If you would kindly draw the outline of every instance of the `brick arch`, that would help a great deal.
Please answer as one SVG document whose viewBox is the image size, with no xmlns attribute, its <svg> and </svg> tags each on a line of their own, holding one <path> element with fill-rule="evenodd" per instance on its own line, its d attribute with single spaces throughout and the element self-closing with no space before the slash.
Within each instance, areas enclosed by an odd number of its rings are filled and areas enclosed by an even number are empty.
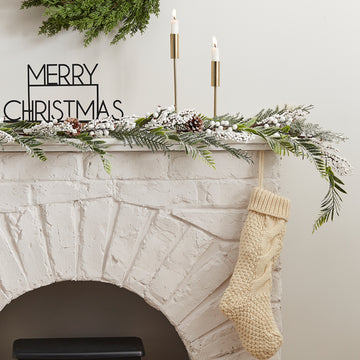
<svg viewBox="0 0 360 360">
<path fill-rule="evenodd" d="M 152 306 L 162 312 L 176 329 L 184 343 L 192 359 L 205 359 L 211 352 L 212 356 L 231 354 L 241 346 L 232 326 L 218 310 L 218 304 L 234 265 L 236 250 L 236 242 L 222 240 L 179 217 L 158 210 L 140 206 L 114 202 L 112 198 L 102 198 L 72 203 L 54 203 L 23 208 L 16 214 L 12 213 L 0 218 L 5 226 L 0 229 L 0 239 L 1 269 L 8 268 L 1 277 L 1 290 L 0 295 L 2 307 L 10 301 L 31 290 L 60 281 L 70 280 L 107 282 L 127 289 L 139 295 Z M 81 216 L 84 220 L 79 224 L 76 220 Z"/>
</svg>

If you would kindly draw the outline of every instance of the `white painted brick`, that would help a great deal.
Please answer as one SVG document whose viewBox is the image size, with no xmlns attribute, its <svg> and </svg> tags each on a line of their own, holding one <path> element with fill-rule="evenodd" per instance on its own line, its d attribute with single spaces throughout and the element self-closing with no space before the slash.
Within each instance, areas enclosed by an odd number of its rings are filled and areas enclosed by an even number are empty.
<svg viewBox="0 0 360 360">
<path fill-rule="evenodd" d="M 232 274 L 237 256 L 237 244 L 226 242 L 221 243 L 218 241 L 212 244 L 197 263 L 189 275 L 177 290 L 171 300 L 165 304 L 164 309 L 168 317 L 178 324 L 194 309 L 214 291 Z"/>
<path fill-rule="evenodd" d="M 77 233 L 75 221 L 75 212 L 72 204 L 65 204 L 49 204 L 44 207 L 43 212 L 45 227 L 45 232 L 47 239 L 51 263 L 53 268 L 56 281 L 74 280 L 76 277 L 76 261 L 77 251 L 76 247 L 77 241 Z"/>
<path fill-rule="evenodd" d="M 103 275 L 104 279 L 115 283 L 122 286 L 124 279 L 132 264 L 133 259 L 137 252 L 140 245 L 139 242 L 142 241 L 146 233 L 142 233 L 147 230 L 146 226 L 151 219 L 152 213 L 148 209 L 136 206 L 122 204 L 120 208 L 120 212 L 118 217 L 115 222 L 115 227 L 112 235 Z"/>
<path fill-rule="evenodd" d="M 6 293 L 7 297 L 13 299 L 17 297 L 25 291 L 30 290 L 29 286 L 17 260 L 16 255 L 10 245 L 11 241 L 8 234 L 6 230 L 6 226 L 4 216 L 0 216 L 0 283 L 2 288 Z"/>
<path fill-rule="evenodd" d="M 107 197 L 111 197 L 113 192 L 112 187 L 112 183 L 109 181 L 93 181 L 89 182 L 65 181 L 54 181 L 50 182 L 41 182 L 33 184 L 32 186 L 34 197 L 34 202 L 37 204 L 42 204 L 59 203 L 80 200 L 102 198 Z"/>
<path fill-rule="evenodd" d="M 272 303 L 272 308 L 275 321 L 281 333 L 282 332 L 283 332 L 282 316 L 281 309 L 281 304 L 279 303 L 274 303 L 273 305 Z"/>
<path fill-rule="evenodd" d="M 196 184 L 191 181 L 173 181 L 150 180 L 146 181 L 123 181 L 117 183 L 116 200 L 144 206 L 160 208 L 179 206 L 197 205 L 197 191 Z"/>
<path fill-rule="evenodd" d="M 6 184 L 0 184 L 0 212 L 11 212 L 16 211 L 20 207 L 26 206 L 31 204 L 31 192 L 30 194 L 31 189 L 30 185 L 26 184 L 12 183 Z"/>
<path fill-rule="evenodd" d="M 272 286 L 271 301 L 274 302 L 280 302 L 282 294 L 282 289 L 281 272 L 279 271 L 274 271 L 272 275 Z"/>
<path fill-rule="evenodd" d="M 198 360 L 202 360 L 211 358 L 213 359 L 220 358 L 225 355 L 234 353 L 236 351 L 241 349 L 242 347 L 240 340 L 236 331 L 232 323 L 228 322 L 222 326 L 191 343 L 190 347 L 193 359 Z"/>
<path fill-rule="evenodd" d="M 247 210 L 221 209 L 174 209 L 172 214 L 220 238 L 227 240 L 236 240 L 240 238 L 241 231 L 248 212 Z"/>
<path fill-rule="evenodd" d="M 133 289 L 140 285 L 142 288 L 138 290 L 141 291 L 144 297 L 146 287 L 159 269 L 170 251 L 179 240 L 179 239 L 183 234 L 187 226 L 175 219 L 165 214 L 160 213 L 154 220 L 149 229 L 140 248 L 130 272 L 127 281 L 128 286 Z"/>
<path fill-rule="evenodd" d="M 82 163 L 82 154 L 68 153 L 47 153 L 48 160 L 44 162 L 30 157 L 24 153 L 8 153 L 0 155 L 0 178 L 7 180 L 23 181 L 44 180 L 71 180 L 78 179 L 83 174 Z"/>
<path fill-rule="evenodd" d="M 34 197 L 34 202 L 37 204 L 48 204 L 62 202 L 67 202 L 81 199 L 80 183 L 73 181 L 54 181 L 52 182 L 42 182 L 32 185 Z"/>
<path fill-rule="evenodd" d="M 279 179 L 280 177 L 280 157 L 273 152 L 271 151 L 265 151 L 264 156 L 264 177 L 266 178 Z M 259 153 L 258 152 L 254 160 L 254 165 L 257 169 L 258 167 L 258 159 L 259 159 L 258 155 Z"/>
<path fill-rule="evenodd" d="M 247 209 L 247 208 L 252 190 L 258 183 L 257 179 L 253 178 L 253 179 L 223 180 L 197 180 L 196 183 L 198 191 L 198 197 L 199 205 L 203 206 L 222 207 L 230 207 L 238 209 Z"/>
<path fill-rule="evenodd" d="M 84 201 L 81 206 L 80 217 L 81 224 L 80 241 L 78 260 L 77 279 L 80 280 L 100 280 L 102 276 L 103 261 L 107 240 L 108 225 L 110 220 L 111 207 L 113 203 L 110 199 L 100 199 L 96 200 Z"/>
<path fill-rule="evenodd" d="M 234 157 L 224 152 L 215 151 L 213 154 L 216 166 L 216 171 L 198 159 L 194 159 L 182 153 L 173 153 L 170 155 L 169 170 L 169 177 L 174 180 L 189 179 L 228 179 L 251 178 L 257 176 L 257 169 L 254 165 L 250 164 L 243 160 Z M 253 155 L 254 155 L 254 152 L 249 152 Z"/>
<path fill-rule="evenodd" d="M 0 312 L 10 301 L 10 299 L 3 293 L 4 292 L 0 290 Z"/>
<path fill-rule="evenodd" d="M 161 153 L 141 152 L 127 152 L 111 153 L 110 151 L 111 158 L 110 158 L 112 166 L 111 177 L 113 179 L 166 179 L 168 170 L 168 158 Z M 109 175 L 104 170 L 100 158 L 95 154 L 88 154 L 85 158 L 85 177 L 92 179 L 109 179 Z"/>
<path fill-rule="evenodd" d="M 178 327 L 178 331 L 181 336 L 188 341 L 192 342 L 215 328 L 228 321 L 224 314 L 220 310 L 219 306 L 221 298 L 225 291 L 228 285 L 228 280 L 202 302 L 199 306 L 182 321 Z"/>
<path fill-rule="evenodd" d="M 17 213 L 9 214 L 8 218 L 12 236 L 18 250 L 20 258 L 24 268 L 30 287 L 35 288 L 47 285 L 53 282 L 53 276 L 47 253 L 47 249 L 37 209 L 33 207 L 28 207 L 28 208 L 21 210 Z"/>
<path fill-rule="evenodd" d="M 180 284 L 185 277 L 191 270 L 194 265 L 213 242 L 215 242 L 213 238 L 203 232 L 191 227 L 185 234 L 166 260 L 154 279 L 151 284 L 150 292 L 156 297 L 164 301 L 168 300 L 171 295 Z"/>
</svg>

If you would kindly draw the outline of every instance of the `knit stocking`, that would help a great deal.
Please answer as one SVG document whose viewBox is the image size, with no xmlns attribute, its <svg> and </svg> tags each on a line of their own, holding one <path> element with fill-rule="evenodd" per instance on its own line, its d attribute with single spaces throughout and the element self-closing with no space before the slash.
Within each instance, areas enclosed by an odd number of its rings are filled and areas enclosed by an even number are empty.
<svg viewBox="0 0 360 360">
<path fill-rule="evenodd" d="M 271 192 L 255 187 L 251 196 L 249 207 L 249 212 L 240 239 L 239 257 L 229 285 L 221 299 L 220 306 L 223 313 L 234 323 L 244 348 L 253 356 L 258 359 L 269 359 L 278 351 L 282 343 L 282 336 L 278 329 L 273 316 L 271 304 L 272 271 L 280 254 L 290 206 L 290 201 Z"/>
</svg>

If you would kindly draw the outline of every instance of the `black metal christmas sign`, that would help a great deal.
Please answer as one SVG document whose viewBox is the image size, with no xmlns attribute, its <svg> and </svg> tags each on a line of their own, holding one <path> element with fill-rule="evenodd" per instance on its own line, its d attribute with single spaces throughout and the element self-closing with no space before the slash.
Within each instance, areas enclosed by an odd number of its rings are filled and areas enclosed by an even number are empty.
<svg viewBox="0 0 360 360">
<path fill-rule="evenodd" d="M 44 64 L 40 66 L 35 66 L 27 65 L 27 99 L 13 99 L 6 102 L 3 108 L 3 113 L 5 117 L 6 121 L 14 122 L 22 120 L 35 121 L 61 121 L 71 117 L 77 118 L 82 121 L 87 121 L 103 117 L 107 117 L 111 116 L 114 120 L 121 118 L 124 114 L 121 108 L 121 101 L 117 99 L 113 100 L 110 104 L 100 98 L 100 85 L 94 81 L 94 74 L 98 68 L 98 64 L 91 66 L 76 63 L 71 65 L 65 64 Z"/>
</svg>

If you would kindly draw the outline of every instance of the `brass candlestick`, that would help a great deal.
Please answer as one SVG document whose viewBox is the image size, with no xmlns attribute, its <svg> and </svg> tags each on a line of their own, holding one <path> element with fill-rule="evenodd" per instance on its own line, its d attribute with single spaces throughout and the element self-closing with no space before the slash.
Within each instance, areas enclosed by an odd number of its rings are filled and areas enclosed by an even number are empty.
<svg viewBox="0 0 360 360">
<path fill-rule="evenodd" d="M 212 61 L 211 64 L 211 86 L 214 87 L 214 117 L 218 116 L 217 115 L 217 89 L 220 85 L 220 61 Z"/>
<path fill-rule="evenodd" d="M 173 59 L 173 66 L 174 86 L 174 101 L 175 111 L 179 110 L 178 109 L 177 92 L 177 70 L 176 72 L 177 59 L 179 59 L 179 34 L 170 34 L 170 58 Z"/>
</svg>

